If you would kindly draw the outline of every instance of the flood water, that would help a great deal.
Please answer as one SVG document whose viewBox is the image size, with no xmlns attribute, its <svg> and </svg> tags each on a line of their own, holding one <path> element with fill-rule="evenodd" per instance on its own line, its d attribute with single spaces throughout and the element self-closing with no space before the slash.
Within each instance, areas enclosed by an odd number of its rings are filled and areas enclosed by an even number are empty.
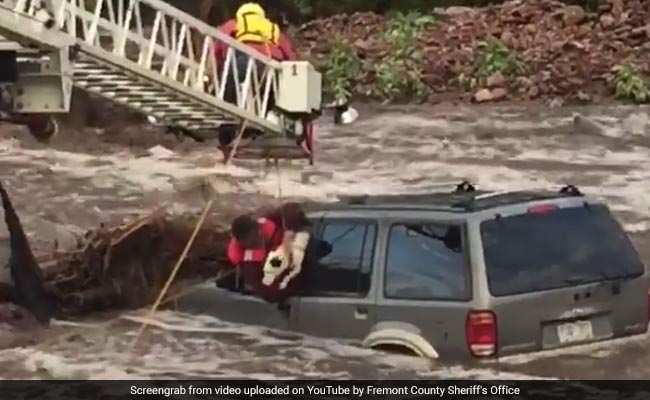
<svg viewBox="0 0 650 400">
<path fill-rule="evenodd" d="M 650 108 L 606 106 L 570 109 L 543 109 L 536 107 L 440 107 L 434 108 L 396 108 L 379 110 L 360 106 L 362 118 L 353 126 L 335 127 L 327 120 L 320 121 L 317 166 L 284 165 L 280 175 L 282 196 L 330 200 L 341 194 L 416 192 L 434 189 L 437 183 L 468 179 L 487 190 L 556 189 L 567 183 L 575 184 L 585 193 L 608 202 L 634 240 L 646 263 L 650 263 L 650 191 Z M 392 355 L 359 348 L 355 342 L 310 337 L 223 322 L 209 317 L 162 310 L 155 316 L 148 334 L 134 350 L 130 346 L 142 317 L 118 315 L 88 318 L 81 321 L 57 321 L 48 333 L 22 334 L 0 326 L 0 342 L 16 337 L 33 340 L 38 343 L 0 350 L 0 376 L 4 378 L 80 378 L 103 379 L 149 378 L 246 378 L 269 379 L 296 378 L 368 379 L 397 378 L 479 378 L 515 379 L 530 378 L 650 379 L 650 339 L 646 336 L 540 354 L 516 356 L 481 365 L 447 365 L 401 355 Z M 278 194 L 278 176 L 259 164 L 244 161 L 226 169 L 214 149 L 197 146 L 167 152 L 159 148 L 143 153 L 115 143 L 106 149 L 67 151 L 63 144 L 48 148 L 12 138 L 6 126 L 0 139 L 0 179 L 6 182 L 36 250 L 45 252 L 56 237 L 60 246 L 70 245 L 74 235 L 103 221 L 114 223 L 129 215 L 146 211 L 162 201 L 178 212 L 199 208 L 203 202 L 191 186 L 200 179 L 210 179 L 219 192 L 219 212 L 230 213 L 235 203 L 240 208 L 254 207 Z M 76 135 L 76 140 L 101 141 L 96 132 L 88 132 L 90 136 Z"/>
</svg>

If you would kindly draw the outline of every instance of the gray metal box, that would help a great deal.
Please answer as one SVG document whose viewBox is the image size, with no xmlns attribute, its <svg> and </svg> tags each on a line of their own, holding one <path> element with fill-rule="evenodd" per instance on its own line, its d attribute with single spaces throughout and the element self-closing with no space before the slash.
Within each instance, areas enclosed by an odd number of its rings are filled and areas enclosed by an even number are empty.
<svg viewBox="0 0 650 400">
<path fill-rule="evenodd" d="M 308 61 L 292 61 L 290 62 L 281 62 L 282 68 L 279 75 L 279 88 L 276 102 L 276 106 L 287 112 L 296 113 L 311 113 L 320 110 L 321 106 L 322 76 Z"/>
</svg>

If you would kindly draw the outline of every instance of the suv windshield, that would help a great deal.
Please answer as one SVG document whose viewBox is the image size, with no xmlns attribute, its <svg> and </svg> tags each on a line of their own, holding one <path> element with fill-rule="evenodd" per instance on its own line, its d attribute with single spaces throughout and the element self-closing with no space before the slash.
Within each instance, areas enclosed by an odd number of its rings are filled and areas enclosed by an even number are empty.
<svg viewBox="0 0 650 400">
<path fill-rule="evenodd" d="M 482 222 L 480 227 L 489 288 L 493 296 L 502 296 L 553 289 L 612 279 L 637 277 L 643 274 L 644 268 L 631 242 L 620 226 L 612 217 L 606 206 L 592 206 L 586 207 L 566 208 L 539 214 L 526 214 L 500 218 Z"/>
</svg>

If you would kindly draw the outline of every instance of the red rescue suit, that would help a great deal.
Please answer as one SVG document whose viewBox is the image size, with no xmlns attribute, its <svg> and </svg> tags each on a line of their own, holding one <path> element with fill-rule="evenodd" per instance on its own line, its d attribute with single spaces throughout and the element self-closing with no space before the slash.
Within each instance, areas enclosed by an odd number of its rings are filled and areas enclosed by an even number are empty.
<svg viewBox="0 0 650 400">
<path fill-rule="evenodd" d="M 257 221 L 260 226 L 260 230 L 264 238 L 267 242 L 267 246 L 253 249 L 244 249 L 235 238 L 231 238 L 227 250 L 227 255 L 229 260 L 233 266 L 237 266 L 244 262 L 256 262 L 260 263 L 264 262 L 269 251 L 280 245 L 283 237 L 281 229 L 277 229 L 276 224 L 271 220 L 267 218 L 261 218 Z"/>
<path fill-rule="evenodd" d="M 268 302 L 275 303 L 287 297 L 300 286 L 301 277 L 291 279 L 286 287 L 280 288 L 280 282 L 291 272 L 288 270 L 277 277 L 273 284 L 265 285 L 262 281 L 264 276 L 263 265 L 269 253 L 282 245 L 285 229 L 298 231 L 303 229 L 308 225 L 302 208 L 296 203 L 287 203 L 281 207 L 266 213 L 264 217 L 258 219 L 259 231 L 264 240 L 264 245 L 256 248 L 244 248 L 234 237 L 230 239 L 227 250 L 227 256 L 232 265 L 239 268 L 244 282 L 253 292 Z"/>
<path fill-rule="evenodd" d="M 270 57 L 278 61 L 293 61 L 297 60 L 297 55 L 288 36 L 283 33 L 280 33 L 279 38 L 279 43 L 275 45 L 271 43 L 266 44 L 258 43 L 252 43 L 244 42 L 249 46 L 262 54 Z M 232 19 L 218 27 L 218 29 L 231 37 L 236 38 L 236 20 Z M 215 45 L 215 55 L 218 61 L 224 62 L 228 48 L 223 42 L 217 41 Z"/>
</svg>

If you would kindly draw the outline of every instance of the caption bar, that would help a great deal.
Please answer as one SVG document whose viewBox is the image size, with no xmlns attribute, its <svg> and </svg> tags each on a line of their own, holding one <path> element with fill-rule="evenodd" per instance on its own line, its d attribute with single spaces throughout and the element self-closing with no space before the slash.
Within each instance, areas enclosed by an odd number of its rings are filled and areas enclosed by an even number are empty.
<svg viewBox="0 0 650 400">
<path fill-rule="evenodd" d="M 147 387 L 132 385 L 130 389 L 130 395 L 155 395 L 167 397 L 184 396 L 246 396 L 250 397 L 263 396 L 342 396 L 347 397 L 384 396 L 398 396 L 411 395 L 444 397 L 448 396 L 477 395 L 521 395 L 521 388 L 503 384 L 475 384 L 466 386 L 448 385 L 419 385 L 414 383 L 410 385 L 388 385 L 376 386 L 369 384 L 347 384 L 309 385 L 295 386 L 288 384 L 266 385 L 249 385 L 242 387 L 228 384 L 222 385 L 216 384 L 212 386 L 201 386 L 180 384 L 163 387 Z"/>
</svg>

